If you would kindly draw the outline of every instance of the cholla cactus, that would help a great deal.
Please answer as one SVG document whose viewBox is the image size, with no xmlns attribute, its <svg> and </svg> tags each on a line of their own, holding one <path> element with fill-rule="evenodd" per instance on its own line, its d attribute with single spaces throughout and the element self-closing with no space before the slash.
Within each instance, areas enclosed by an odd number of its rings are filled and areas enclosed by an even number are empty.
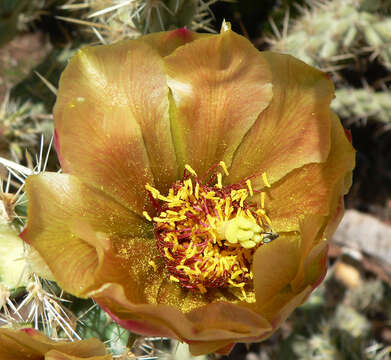
<svg viewBox="0 0 391 360">
<path fill-rule="evenodd" d="M 6 145 L 6 148 L 0 149 L 3 153 L 3 156 L 8 151 L 8 147 L 16 159 L 21 159 L 23 155 L 23 148 L 38 145 L 38 134 L 45 130 L 45 132 L 50 132 L 52 127 L 48 125 L 49 116 L 45 112 L 44 106 L 40 103 L 34 104 L 28 101 L 21 103 L 10 100 L 8 95 L 7 95 L 0 107 L 0 143 L 2 146 Z"/>
<path fill-rule="evenodd" d="M 310 338 L 299 337 L 294 341 L 293 346 L 293 351 L 297 358 L 301 360 L 329 360 L 327 359 L 343 360 L 342 354 L 338 350 L 332 339 L 331 332 L 332 329 L 325 323 L 322 328 L 322 332 L 318 333 L 312 334 Z"/>
<path fill-rule="evenodd" d="M 45 11 L 47 9 L 54 4 L 57 0 L 0 0 L 0 46 L 11 40 L 20 31 L 27 30 L 29 24 L 40 17 Z"/>
<path fill-rule="evenodd" d="M 276 34 L 275 38 L 268 39 L 273 50 L 292 54 L 305 62 L 318 67 L 326 71 L 333 71 L 337 86 L 336 97 L 332 105 L 333 109 L 344 119 L 348 119 L 350 123 L 359 119 L 374 119 L 384 123 L 391 122 L 391 95 L 386 86 L 373 88 L 363 80 L 364 88 L 357 88 L 357 83 L 351 84 L 349 80 L 344 78 L 345 73 L 337 71 L 349 66 L 349 71 L 356 71 L 355 79 L 364 78 L 370 62 L 376 59 L 380 67 L 391 70 L 391 12 L 386 11 L 391 8 L 391 1 L 348 0 L 344 1 L 332 0 L 308 0 L 308 7 L 303 9 L 300 17 L 296 19 L 289 28 L 286 21 L 282 35 L 278 31 L 277 27 L 272 24 Z M 380 77 L 377 82 L 379 84 L 384 83 Z M 380 72 L 384 74 L 384 70 Z"/>
<path fill-rule="evenodd" d="M 268 39 L 274 50 L 289 53 L 312 65 L 327 69 L 335 69 L 346 64 L 355 57 L 365 52 L 371 52 L 374 57 L 379 56 L 384 66 L 391 70 L 391 52 L 389 44 L 391 40 L 391 18 L 384 16 L 383 12 L 385 7 L 389 6 L 388 2 L 370 2 L 366 0 L 349 0 L 343 1 L 311 0 L 308 8 L 303 9 L 301 17 L 296 20 L 286 36 L 281 36 L 277 31 L 276 38 Z"/>
<path fill-rule="evenodd" d="M 64 9 L 72 10 L 87 9 L 88 11 L 84 17 L 85 21 L 68 18 L 63 19 L 80 23 L 92 26 L 95 32 L 102 42 L 107 43 L 118 41 L 125 38 L 136 38 L 143 34 L 167 30 L 182 27 L 186 27 L 192 30 L 205 30 L 209 32 L 215 32 L 211 23 L 213 19 L 213 14 L 208 7 L 219 0 L 212 0 L 207 1 L 199 0 L 86 0 L 85 4 L 68 4 L 61 7 Z"/>
<path fill-rule="evenodd" d="M 0 46 L 12 39 L 17 33 L 18 17 L 25 7 L 28 1 L 24 0 L 5 0 L 0 3 Z"/>
<path fill-rule="evenodd" d="M 387 123 L 391 123 L 391 94 L 389 91 L 379 92 L 374 92 L 371 88 L 361 89 L 357 89 L 343 88 L 336 91 L 336 97 L 332 104 L 333 109 L 342 117 L 353 121 L 359 119 L 365 119 L 374 118 L 382 122 Z"/>
<path fill-rule="evenodd" d="M 341 331 L 344 331 L 349 334 L 352 338 L 357 339 L 362 339 L 366 337 L 369 333 L 371 329 L 371 325 L 368 319 L 363 315 L 359 313 L 353 308 L 350 306 L 342 304 L 339 304 L 336 311 L 334 318 L 335 329 L 336 328 Z"/>
</svg>

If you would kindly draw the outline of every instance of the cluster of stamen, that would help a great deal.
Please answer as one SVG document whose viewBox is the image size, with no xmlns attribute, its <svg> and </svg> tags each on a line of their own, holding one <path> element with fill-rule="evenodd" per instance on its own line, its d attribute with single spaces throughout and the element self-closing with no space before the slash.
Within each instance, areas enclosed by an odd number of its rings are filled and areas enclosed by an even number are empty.
<svg viewBox="0 0 391 360">
<path fill-rule="evenodd" d="M 253 256 L 258 247 L 275 239 L 278 235 L 271 231 L 271 222 L 264 208 L 265 192 L 260 193 L 260 207 L 250 204 L 245 200 L 250 196 L 255 196 L 249 179 L 239 184 L 223 186 L 221 173 L 214 174 L 211 180 L 205 183 L 200 180 L 195 172 L 190 166 L 186 165 L 183 179 L 174 183 L 166 197 L 151 185 L 145 185 L 157 210 L 157 216 L 152 219 L 148 213 L 144 212 L 144 216 L 154 223 L 154 230 L 158 249 L 166 265 L 171 280 L 188 289 L 205 293 L 208 288 L 235 288 L 241 290 L 242 296 L 246 296 L 246 288 L 253 280 L 252 264 Z M 226 176 L 228 172 L 224 162 L 219 162 Z M 264 173 L 263 178 L 266 186 L 270 186 Z M 155 263 L 151 260 L 150 265 L 155 268 Z"/>
</svg>

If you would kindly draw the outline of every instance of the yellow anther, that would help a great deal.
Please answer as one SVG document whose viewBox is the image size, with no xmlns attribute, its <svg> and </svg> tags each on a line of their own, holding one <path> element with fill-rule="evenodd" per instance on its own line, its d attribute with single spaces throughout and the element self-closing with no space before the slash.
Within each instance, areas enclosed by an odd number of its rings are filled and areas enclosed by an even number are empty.
<svg viewBox="0 0 391 360">
<path fill-rule="evenodd" d="M 244 272 L 240 269 L 236 271 L 231 275 L 231 280 L 235 280 L 238 276 L 242 274 Z"/>
<path fill-rule="evenodd" d="M 174 239 L 174 245 L 172 251 L 175 253 L 177 250 L 179 246 L 176 236 Z"/>
<path fill-rule="evenodd" d="M 220 189 L 222 189 L 222 175 L 221 173 L 217 173 L 217 182 L 216 187 Z"/>
<path fill-rule="evenodd" d="M 251 183 L 251 181 L 249 178 L 247 181 L 246 179 L 246 184 L 248 188 L 250 195 L 251 196 L 253 196 L 253 191 Z"/>
<path fill-rule="evenodd" d="M 241 198 L 240 199 L 240 207 L 242 208 L 244 204 L 245 199 L 247 198 L 247 194 L 242 194 Z"/>
<path fill-rule="evenodd" d="M 225 206 L 224 213 L 226 218 L 228 218 L 231 212 L 229 211 L 232 210 L 232 209 L 229 198 L 227 197 L 225 200 Z"/>
<path fill-rule="evenodd" d="M 147 212 L 148 211 L 143 211 L 142 213 L 145 218 L 149 221 L 152 221 L 152 218 L 150 216 Z"/>
<path fill-rule="evenodd" d="M 170 276 L 170 280 L 176 282 L 180 282 L 178 281 L 180 280 L 175 277 L 171 275 Z"/>
<path fill-rule="evenodd" d="M 195 273 L 198 275 L 202 273 L 200 269 L 199 268 L 198 262 L 196 262 L 195 265 Z"/>
<path fill-rule="evenodd" d="M 263 216 L 270 227 L 272 227 L 272 223 L 269 217 L 265 214 L 263 214 Z"/>
<path fill-rule="evenodd" d="M 241 289 L 242 299 L 245 300 L 247 299 L 247 294 L 245 290 L 244 291 L 244 287 L 239 288 Z"/>
<path fill-rule="evenodd" d="M 190 243 L 185 253 L 187 258 L 189 259 L 193 257 L 197 252 L 197 249 L 196 244 L 195 246 L 193 242 L 190 242 Z"/>
<path fill-rule="evenodd" d="M 222 168 L 226 176 L 230 175 L 229 174 L 228 170 L 227 169 L 226 165 L 224 161 L 220 161 L 219 164 Z"/>
<path fill-rule="evenodd" d="M 147 263 L 154 269 L 155 273 L 157 271 L 157 267 L 155 262 L 152 260 L 151 260 Z"/>
<path fill-rule="evenodd" d="M 199 199 L 199 184 L 197 181 L 195 188 L 195 192 L 194 194 L 197 200 Z"/>
<path fill-rule="evenodd" d="M 184 202 L 181 200 L 174 200 L 176 201 L 172 201 L 168 203 L 168 206 L 171 207 L 177 207 L 182 206 Z"/>
<path fill-rule="evenodd" d="M 256 220 L 249 209 L 248 208 L 245 212 L 246 214 L 249 218 L 250 219 L 255 223 L 256 223 Z"/>
<path fill-rule="evenodd" d="M 148 184 L 146 184 L 145 187 L 147 191 L 149 191 L 154 198 L 158 198 L 160 194 L 159 190 L 158 190 L 150 185 Z"/>
<path fill-rule="evenodd" d="M 193 175 L 193 176 L 197 176 L 197 173 L 195 171 L 190 165 L 186 164 L 185 167 L 186 170 L 189 170 L 187 171 Z"/>
<path fill-rule="evenodd" d="M 171 200 L 171 199 L 160 194 L 155 198 L 159 198 L 158 199 L 166 202 L 170 202 Z"/>
<path fill-rule="evenodd" d="M 261 207 L 263 210 L 265 203 L 265 192 L 261 192 Z"/>
<path fill-rule="evenodd" d="M 164 252 L 166 257 L 170 260 L 173 261 L 175 260 L 170 253 L 168 248 L 166 248 L 168 247 L 164 248 Z"/>
<path fill-rule="evenodd" d="M 231 280 L 228 280 L 228 281 L 231 285 L 235 287 L 239 287 L 240 288 L 245 286 L 245 283 L 243 282 L 239 283 L 235 283 Z"/>
<path fill-rule="evenodd" d="M 191 248 L 191 252 L 186 251 L 186 255 L 188 258 L 192 258 L 197 252 L 197 247 L 195 246 Z M 190 246 L 189 247 L 187 250 L 189 250 Z"/>
<path fill-rule="evenodd" d="M 262 175 L 263 183 L 264 181 L 265 186 L 270 188 L 271 186 L 269 182 L 265 171 Z"/>
<path fill-rule="evenodd" d="M 218 213 L 219 219 L 219 221 L 222 221 L 223 219 L 223 213 L 221 209 L 220 204 L 217 204 L 216 208 Z"/>
<path fill-rule="evenodd" d="M 187 189 L 189 195 L 192 195 L 193 193 L 193 185 L 191 179 L 188 179 L 184 181 L 184 183 Z"/>
</svg>

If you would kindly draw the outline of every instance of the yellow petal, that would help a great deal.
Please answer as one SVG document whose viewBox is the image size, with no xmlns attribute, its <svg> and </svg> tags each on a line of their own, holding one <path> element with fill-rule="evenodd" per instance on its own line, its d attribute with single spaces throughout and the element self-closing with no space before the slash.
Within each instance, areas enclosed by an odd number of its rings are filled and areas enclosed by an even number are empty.
<svg viewBox="0 0 391 360">
<path fill-rule="evenodd" d="M 172 93 L 171 104 L 171 121 L 177 158 L 182 170 L 185 164 L 190 164 L 200 176 L 208 169 L 223 159 L 229 166 L 234 152 L 259 115 L 269 103 L 272 97 L 271 76 L 268 65 L 263 56 L 244 38 L 228 30 L 218 35 L 212 36 L 194 41 L 178 49 L 164 59 L 168 75 L 168 84 Z"/>
<path fill-rule="evenodd" d="M 294 170 L 272 186 L 267 192 L 269 201 L 265 201 L 265 207 L 268 215 L 271 219 L 273 224 L 273 228 L 276 232 L 299 230 L 299 225 L 300 217 L 309 214 L 316 214 L 322 216 L 326 216 L 331 215 L 336 200 L 339 201 L 344 192 L 343 186 L 341 186 L 347 174 L 350 174 L 355 165 L 355 153 L 353 148 L 347 139 L 341 124 L 336 115 L 332 114 L 331 145 L 331 150 L 326 162 L 319 164 L 316 163 L 303 166 L 302 168 Z M 341 194 L 335 193 L 337 189 Z"/>
<path fill-rule="evenodd" d="M 176 159 L 170 131 L 168 92 L 162 59 L 158 52 L 143 40 L 129 40 L 112 45 L 89 47 L 79 50 L 71 60 L 61 77 L 57 101 L 54 111 L 54 116 L 60 160 L 64 171 L 76 175 L 86 182 L 100 189 L 127 207 L 141 214 L 143 210 L 148 210 L 148 197 L 144 187 L 147 182 L 165 192 L 177 178 Z"/>
<path fill-rule="evenodd" d="M 256 298 L 258 306 L 262 306 L 262 304 L 267 302 L 289 285 L 297 273 L 300 259 L 300 239 L 299 235 L 293 234 L 281 234 L 277 239 L 260 247 L 255 254 L 253 263 L 254 281 L 254 285 L 256 293 Z"/>
<path fill-rule="evenodd" d="M 205 354 L 210 354 L 216 352 L 224 354 L 228 354 L 230 352 L 228 351 L 218 351 L 221 349 L 225 350 L 223 349 L 228 348 L 229 350 L 233 347 L 231 346 L 232 342 L 228 340 L 223 340 L 225 341 L 213 341 L 197 342 L 193 342 L 189 343 L 189 348 L 190 352 L 193 356 L 197 356 Z"/>
<path fill-rule="evenodd" d="M 326 264 L 318 259 L 320 253 L 325 252 L 327 245 L 327 241 L 324 235 L 325 226 L 327 222 L 327 218 L 321 216 L 311 215 L 305 217 L 300 223 L 300 235 L 301 239 L 300 244 L 300 263 L 295 278 L 292 280 L 291 285 L 294 292 L 298 292 L 308 285 L 312 285 L 318 281 L 320 276 L 319 272 L 323 273 L 327 268 Z M 310 266 L 317 268 L 320 271 L 310 271 Z M 318 265 L 314 263 L 317 259 Z"/>
<path fill-rule="evenodd" d="M 153 239 L 152 228 L 146 221 L 98 190 L 84 184 L 77 178 L 71 175 L 47 173 L 29 177 L 26 182 L 26 189 L 29 201 L 28 206 L 28 225 L 21 236 L 38 251 L 48 266 L 61 287 L 73 294 L 81 296 L 90 288 L 101 284 L 102 279 L 96 279 L 95 274 L 100 269 L 104 253 L 109 252 L 113 246 L 111 239 L 124 237 L 145 238 Z M 111 269 L 106 268 L 107 274 Z"/>
<path fill-rule="evenodd" d="M 4 328 L 0 328 L 0 358 L 3 360 L 22 360 L 31 359 L 42 360 L 46 359 L 57 360 L 77 360 L 81 359 L 98 360 L 109 360 L 113 358 L 106 353 L 104 344 L 96 339 L 91 339 L 80 341 L 71 342 L 59 341 L 54 341 L 35 330 L 30 328 L 19 330 L 15 330 Z"/>
<path fill-rule="evenodd" d="M 330 117 L 329 106 L 334 94 L 334 89 L 331 80 L 322 72 L 288 55 L 269 52 L 263 52 L 262 56 L 271 68 L 273 79 L 273 98 L 271 104 L 258 118 L 255 124 L 247 134 L 235 155 L 228 180 L 231 183 L 235 183 L 251 175 L 258 174 L 258 178 L 252 179 L 254 188 L 264 187 L 260 174 L 266 172 L 270 183 L 274 183 L 294 169 L 309 163 L 323 162 L 327 158 L 330 148 Z"/>
<path fill-rule="evenodd" d="M 269 299 L 266 303 L 262 304 L 259 310 L 260 314 L 264 317 L 269 320 L 272 325 L 274 330 L 277 330 L 281 323 L 286 320 L 291 313 L 307 299 L 310 294 L 312 290 L 311 286 L 308 286 L 299 293 L 295 293 L 287 289 L 284 291 L 277 294 L 273 297 Z"/>
</svg>

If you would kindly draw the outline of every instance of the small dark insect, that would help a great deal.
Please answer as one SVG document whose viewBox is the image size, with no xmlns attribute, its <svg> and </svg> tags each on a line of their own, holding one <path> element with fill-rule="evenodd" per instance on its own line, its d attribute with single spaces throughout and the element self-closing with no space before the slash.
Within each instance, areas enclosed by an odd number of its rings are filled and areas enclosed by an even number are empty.
<svg viewBox="0 0 391 360">
<path fill-rule="evenodd" d="M 279 236 L 279 234 L 272 231 L 270 232 L 265 232 L 263 236 L 263 242 L 264 244 L 269 243 L 278 238 Z"/>
</svg>

